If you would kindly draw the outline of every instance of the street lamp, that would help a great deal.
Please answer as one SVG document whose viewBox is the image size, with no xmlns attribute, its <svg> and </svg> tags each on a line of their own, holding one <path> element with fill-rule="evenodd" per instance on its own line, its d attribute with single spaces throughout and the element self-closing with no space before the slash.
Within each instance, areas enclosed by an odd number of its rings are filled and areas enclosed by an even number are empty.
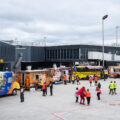
<svg viewBox="0 0 120 120">
<path fill-rule="evenodd" d="M 102 53 L 103 66 L 103 70 L 104 68 L 104 20 L 109 16 L 107 15 L 106 15 L 102 17 L 102 36 L 103 44 L 102 49 L 103 55 Z"/>
<path fill-rule="evenodd" d="M 116 26 L 116 48 L 118 45 L 118 32 L 119 26 Z"/>
</svg>

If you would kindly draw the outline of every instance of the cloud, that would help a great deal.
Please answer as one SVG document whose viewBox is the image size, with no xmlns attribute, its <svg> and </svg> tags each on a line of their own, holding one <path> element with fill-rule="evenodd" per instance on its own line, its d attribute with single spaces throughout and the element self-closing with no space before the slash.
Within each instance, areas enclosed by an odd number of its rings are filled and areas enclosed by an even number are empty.
<svg viewBox="0 0 120 120">
<path fill-rule="evenodd" d="M 101 44 L 102 36 L 102 17 L 106 14 L 110 15 L 109 16 L 104 22 L 105 28 L 105 44 L 109 43 L 112 44 L 115 38 L 115 26 L 120 24 L 119 22 L 120 20 L 119 12 L 120 10 L 120 1 L 118 0 L 59 0 L 61 1 L 55 0 L 5 0 L 1 0 L 0 9 L 0 39 L 5 39 L 9 40 L 17 38 L 18 40 L 23 41 L 36 42 L 41 41 L 42 43 L 45 35 L 46 37 L 47 44 L 57 44 L 55 43 L 62 44 L 60 43 L 65 44 L 69 43 L 74 44 L 82 43 L 89 44 L 89 43 L 94 44 Z"/>
</svg>

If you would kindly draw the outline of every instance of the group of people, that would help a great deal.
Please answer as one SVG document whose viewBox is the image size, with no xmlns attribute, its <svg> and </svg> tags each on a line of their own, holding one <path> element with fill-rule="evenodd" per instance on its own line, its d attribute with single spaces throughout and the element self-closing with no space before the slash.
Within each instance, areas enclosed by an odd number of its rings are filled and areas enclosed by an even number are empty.
<svg viewBox="0 0 120 120">
<path fill-rule="evenodd" d="M 75 91 L 75 95 L 76 99 L 75 102 L 79 102 L 78 101 L 80 95 L 80 100 L 81 98 L 80 103 L 81 104 L 85 105 L 85 98 L 86 96 L 87 104 L 90 105 L 91 94 L 88 88 L 87 91 L 84 86 L 82 88 L 78 89 L 78 86 Z M 98 77 L 96 76 L 92 77 L 91 75 L 89 78 L 90 87 L 92 84 L 93 78 L 95 83 L 96 89 L 95 89 L 97 93 L 96 96 L 97 94 L 97 99 L 100 100 L 100 96 L 102 92 L 101 91 L 101 85 L 99 81 L 98 83 Z M 109 85 L 109 94 L 114 95 L 118 94 L 116 93 L 117 85 L 116 81 L 112 82 L 112 80 Z"/>
<path fill-rule="evenodd" d="M 72 80 L 72 84 L 75 84 L 76 81 L 77 85 L 80 85 L 80 77 L 77 75 L 76 77 L 73 73 L 71 80 Z"/>
<path fill-rule="evenodd" d="M 88 88 L 86 91 L 86 88 L 84 86 L 79 89 L 77 88 L 79 87 L 77 87 L 75 91 L 75 96 L 76 98 L 75 102 L 78 102 L 79 98 L 80 95 L 80 104 L 86 105 L 85 104 L 85 97 L 87 101 L 87 105 L 90 105 L 91 95 L 90 91 Z M 101 85 L 99 81 L 98 83 L 98 76 L 96 75 L 92 76 L 94 77 L 90 76 L 89 77 L 90 88 L 92 85 L 93 80 L 94 80 L 96 89 L 95 89 L 97 93 L 96 96 L 97 94 L 97 99 L 100 100 L 101 90 Z M 112 94 L 117 94 L 116 92 L 117 86 L 116 81 L 112 82 L 112 80 L 109 85 L 109 94 L 114 95 Z M 39 85 L 40 86 L 40 90 L 43 92 L 43 96 L 46 96 L 47 94 L 47 86 L 46 82 L 41 81 Z M 75 82 L 76 80 L 78 86 L 80 83 L 80 79 L 79 76 L 72 75 L 71 81 L 72 79 L 72 84 L 76 83 Z M 21 86 L 20 95 L 21 102 L 24 102 L 24 88 L 22 87 Z M 50 94 L 52 97 L 53 93 L 53 82 L 50 82 L 49 86 L 50 88 Z M 67 78 L 68 77 L 64 76 L 64 83 L 66 86 L 67 82 Z"/>
<path fill-rule="evenodd" d="M 117 86 L 116 81 L 112 82 L 111 80 L 109 87 L 109 94 L 113 95 L 114 94 L 118 94 L 116 92 Z"/>
<path fill-rule="evenodd" d="M 46 96 L 47 94 L 47 87 L 48 87 L 45 81 L 42 86 L 41 91 L 43 92 L 43 96 Z M 53 82 L 51 80 L 49 85 L 50 89 L 50 94 L 52 97 L 53 93 Z"/>
<path fill-rule="evenodd" d="M 86 105 L 85 104 L 85 97 L 87 101 L 87 105 L 90 105 L 91 95 L 91 93 L 89 89 L 85 90 L 87 89 L 83 86 L 82 88 L 78 89 L 78 87 L 76 88 L 75 93 L 76 100 L 74 101 L 77 103 L 79 99 L 79 95 L 80 97 L 80 104 Z M 101 88 L 99 85 L 96 87 L 97 97 L 97 99 L 100 100 Z"/>
<path fill-rule="evenodd" d="M 80 104 L 86 105 L 85 104 L 85 96 L 87 100 L 87 104 L 90 105 L 91 94 L 88 88 L 86 92 L 86 90 L 84 86 L 83 87 L 79 89 L 77 88 L 76 87 L 75 95 L 76 99 L 76 103 L 77 103 L 79 99 L 79 95 L 80 97 L 81 101 L 80 99 Z"/>
<path fill-rule="evenodd" d="M 92 83 L 94 79 L 95 85 L 96 86 L 97 86 L 98 80 L 98 75 L 97 74 L 95 75 L 92 77 L 93 76 L 89 76 L 89 81 L 91 87 L 92 85 Z"/>
<path fill-rule="evenodd" d="M 41 82 L 39 87 L 40 89 L 43 93 L 43 96 L 46 96 L 47 94 L 47 87 L 48 87 L 46 83 L 47 82 L 42 83 L 41 85 Z M 20 98 L 21 102 L 24 102 L 24 89 L 21 85 L 20 94 Z M 49 86 L 50 88 L 50 94 L 52 97 L 53 93 L 53 82 L 50 82 Z"/>
</svg>

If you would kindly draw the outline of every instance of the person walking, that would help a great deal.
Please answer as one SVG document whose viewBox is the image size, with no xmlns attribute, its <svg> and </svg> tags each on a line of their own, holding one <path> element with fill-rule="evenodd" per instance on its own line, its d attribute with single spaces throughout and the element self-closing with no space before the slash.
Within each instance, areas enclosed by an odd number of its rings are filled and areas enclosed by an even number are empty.
<svg viewBox="0 0 120 120">
<path fill-rule="evenodd" d="M 95 82 L 95 86 L 97 86 L 98 78 L 95 74 L 94 80 Z"/>
<path fill-rule="evenodd" d="M 78 86 L 75 91 L 75 95 L 76 99 L 75 101 L 77 104 L 79 97 L 79 95 L 77 95 L 78 90 Z"/>
<path fill-rule="evenodd" d="M 76 79 L 77 83 L 77 85 L 81 85 L 80 84 L 79 80 L 80 82 L 80 77 L 77 75 Z"/>
<path fill-rule="evenodd" d="M 50 94 L 52 97 L 53 93 L 53 83 L 51 81 L 49 87 L 50 85 Z"/>
<path fill-rule="evenodd" d="M 115 80 L 113 84 L 114 88 L 114 94 L 118 94 L 116 93 L 117 85 Z"/>
<path fill-rule="evenodd" d="M 114 92 L 114 85 L 112 81 L 111 80 L 109 87 L 109 94 L 112 94 L 113 96 Z"/>
<path fill-rule="evenodd" d="M 92 84 L 92 76 L 90 76 L 89 79 L 90 87 Z"/>
<path fill-rule="evenodd" d="M 24 89 L 21 85 L 20 94 L 20 98 L 21 102 L 24 102 Z"/>
<path fill-rule="evenodd" d="M 87 101 L 87 105 L 90 105 L 91 94 L 89 90 L 88 88 L 85 94 Z"/>
<path fill-rule="evenodd" d="M 97 96 L 98 100 L 100 100 L 101 89 L 97 87 L 96 86 Z"/>
</svg>

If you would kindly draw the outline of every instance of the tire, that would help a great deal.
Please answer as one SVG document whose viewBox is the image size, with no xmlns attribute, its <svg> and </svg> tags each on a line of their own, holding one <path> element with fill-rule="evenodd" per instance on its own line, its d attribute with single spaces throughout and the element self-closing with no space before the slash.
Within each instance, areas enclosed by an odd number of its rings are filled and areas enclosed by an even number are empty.
<svg viewBox="0 0 120 120">
<path fill-rule="evenodd" d="M 12 93 L 14 96 L 17 95 L 17 90 L 15 88 L 12 92 Z"/>
</svg>

